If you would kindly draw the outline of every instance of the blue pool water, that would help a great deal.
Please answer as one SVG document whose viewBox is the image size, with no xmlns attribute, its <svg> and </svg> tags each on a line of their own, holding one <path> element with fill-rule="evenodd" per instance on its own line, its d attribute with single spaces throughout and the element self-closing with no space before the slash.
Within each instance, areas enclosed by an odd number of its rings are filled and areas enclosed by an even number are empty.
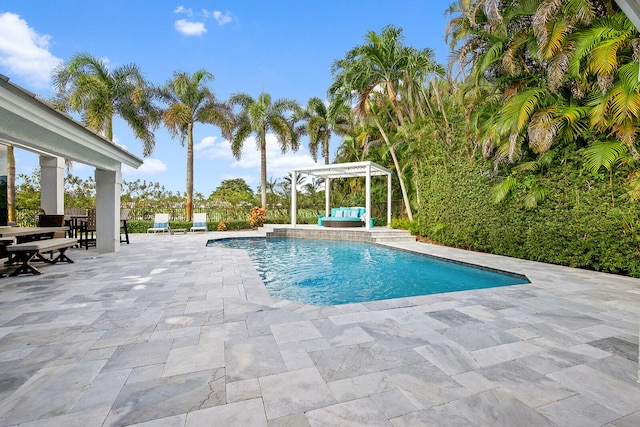
<svg viewBox="0 0 640 427">
<path fill-rule="evenodd" d="M 465 290 L 478 289 L 529 283 L 525 276 L 502 273 L 455 263 L 418 254 L 367 243 L 286 238 L 240 238 L 208 241 L 207 246 L 220 246 L 246 250 L 273 298 L 290 300 L 316 305 L 333 305 Z"/>
</svg>

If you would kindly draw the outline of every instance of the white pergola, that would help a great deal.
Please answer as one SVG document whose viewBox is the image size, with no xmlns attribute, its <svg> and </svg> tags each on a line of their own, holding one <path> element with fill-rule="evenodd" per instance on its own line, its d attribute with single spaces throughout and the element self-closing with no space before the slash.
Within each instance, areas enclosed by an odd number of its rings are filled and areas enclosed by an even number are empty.
<svg viewBox="0 0 640 427">
<path fill-rule="evenodd" d="M 82 125 L 67 115 L 58 111 L 23 88 L 10 82 L 8 77 L 0 74 L 0 161 L 6 171 L 6 146 L 9 145 L 27 150 L 38 154 L 40 158 L 41 178 L 41 206 L 47 214 L 64 214 L 64 158 L 95 167 L 97 226 L 97 252 L 116 252 L 120 246 L 120 214 L 121 170 L 122 164 L 137 168 L 143 164 L 142 160 Z"/>
<path fill-rule="evenodd" d="M 387 225 L 391 224 L 391 180 L 392 172 L 384 167 L 370 161 L 360 162 L 342 163 L 325 165 L 321 165 L 297 169 L 292 169 L 292 210 L 291 223 L 295 228 L 297 213 L 297 191 L 295 184 L 298 174 L 305 174 L 325 179 L 325 215 L 330 216 L 330 183 L 331 179 L 358 177 L 365 177 L 366 181 L 365 225 L 366 229 L 370 229 L 371 197 L 371 177 L 387 175 Z"/>
</svg>

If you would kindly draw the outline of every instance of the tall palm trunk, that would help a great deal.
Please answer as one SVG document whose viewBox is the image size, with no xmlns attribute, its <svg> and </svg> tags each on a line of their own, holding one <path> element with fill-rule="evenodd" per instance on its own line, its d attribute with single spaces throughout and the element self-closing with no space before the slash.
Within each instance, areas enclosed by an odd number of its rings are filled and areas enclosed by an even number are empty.
<svg viewBox="0 0 640 427">
<path fill-rule="evenodd" d="M 376 125 L 382 136 L 387 146 L 392 157 L 398 178 L 402 193 L 403 199 L 409 220 L 413 222 L 412 212 L 406 188 L 397 156 L 395 150 L 382 126 L 374 112 L 372 110 L 372 116 Z"/>
<path fill-rule="evenodd" d="M 15 203 L 16 187 L 15 189 L 16 168 L 14 150 L 13 146 L 9 145 L 7 148 L 7 199 L 8 217 L 8 221 L 12 222 L 16 222 L 16 208 Z"/>
<path fill-rule="evenodd" d="M 330 136 L 325 142 L 323 146 L 323 153 L 325 165 L 328 165 L 329 163 L 329 152 Z"/>
<path fill-rule="evenodd" d="M 189 123 L 188 126 L 187 158 L 187 162 L 186 193 L 186 221 L 192 221 L 193 188 L 193 123 Z"/>
<path fill-rule="evenodd" d="M 261 206 L 265 210 L 267 206 L 267 198 L 266 187 L 267 177 L 266 146 L 266 124 L 262 129 L 260 146 L 261 152 Z"/>
<path fill-rule="evenodd" d="M 113 117 L 114 116 L 110 115 L 106 118 L 104 134 L 105 138 L 109 140 L 109 141 L 113 141 Z"/>
</svg>

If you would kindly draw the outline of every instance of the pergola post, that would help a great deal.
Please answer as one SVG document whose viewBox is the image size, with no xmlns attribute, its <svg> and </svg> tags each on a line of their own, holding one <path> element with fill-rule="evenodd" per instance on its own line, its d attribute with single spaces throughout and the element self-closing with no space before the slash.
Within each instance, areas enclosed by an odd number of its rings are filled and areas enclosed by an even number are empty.
<svg viewBox="0 0 640 427">
<path fill-rule="evenodd" d="M 388 174 L 387 177 L 387 226 L 391 226 L 392 214 L 392 178 L 391 174 Z"/>
<path fill-rule="evenodd" d="M 330 216 L 330 178 L 326 177 L 328 178 L 325 178 L 325 216 Z"/>
<path fill-rule="evenodd" d="M 297 189 L 295 184 L 297 181 L 297 173 L 294 169 L 292 172 L 291 191 L 292 202 L 291 203 L 291 222 L 292 226 L 296 227 L 297 213 Z"/>
<path fill-rule="evenodd" d="M 59 157 L 55 157 L 40 155 L 39 160 L 40 167 L 41 197 L 40 204 L 45 213 L 49 215 L 59 215 L 64 214 L 64 160 Z"/>
<path fill-rule="evenodd" d="M 365 180 L 366 184 L 365 186 L 366 190 L 365 219 L 365 228 L 370 231 L 371 227 L 370 222 L 371 214 L 371 165 L 367 164 L 365 168 L 366 170 L 366 176 Z"/>
</svg>

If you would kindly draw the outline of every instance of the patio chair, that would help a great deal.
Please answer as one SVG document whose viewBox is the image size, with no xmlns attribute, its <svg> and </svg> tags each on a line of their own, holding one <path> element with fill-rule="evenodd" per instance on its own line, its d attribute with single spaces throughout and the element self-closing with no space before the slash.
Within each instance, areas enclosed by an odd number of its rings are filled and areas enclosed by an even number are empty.
<svg viewBox="0 0 640 427">
<path fill-rule="evenodd" d="M 37 227 L 63 227 L 65 220 L 65 215 L 49 215 L 42 213 L 38 215 Z M 53 233 L 53 237 L 64 237 L 67 233 L 64 231 L 61 231 Z"/>
<path fill-rule="evenodd" d="M 80 221 L 86 218 L 87 214 L 86 209 L 80 208 L 69 208 L 65 210 L 64 221 L 64 225 L 70 227 L 67 233 L 68 237 L 79 237 L 80 227 Z"/>
<path fill-rule="evenodd" d="M 128 219 L 130 211 L 130 210 L 131 209 L 128 208 L 121 210 L 120 215 L 120 243 L 124 243 L 125 241 L 128 245 L 130 243 L 129 240 L 127 224 Z M 122 235 L 123 231 L 125 237 L 123 240 Z"/>
<path fill-rule="evenodd" d="M 200 231 L 207 231 L 207 217 L 206 213 L 196 213 L 194 214 L 193 215 L 193 225 L 190 229 L 191 232 Z"/>
<path fill-rule="evenodd" d="M 158 232 L 170 232 L 169 221 L 169 214 L 155 214 L 154 223 L 153 227 L 147 229 L 147 233 L 153 232 L 154 234 Z"/>
<path fill-rule="evenodd" d="M 88 250 L 89 246 L 96 246 L 96 235 L 95 235 L 97 226 L 96 215 L 96 209 L 92 208 L 87 210 L 87 218 L 80 220 L 80 239 L 79 241 L 80 247 L 84 247 Z"/>
</svg>

